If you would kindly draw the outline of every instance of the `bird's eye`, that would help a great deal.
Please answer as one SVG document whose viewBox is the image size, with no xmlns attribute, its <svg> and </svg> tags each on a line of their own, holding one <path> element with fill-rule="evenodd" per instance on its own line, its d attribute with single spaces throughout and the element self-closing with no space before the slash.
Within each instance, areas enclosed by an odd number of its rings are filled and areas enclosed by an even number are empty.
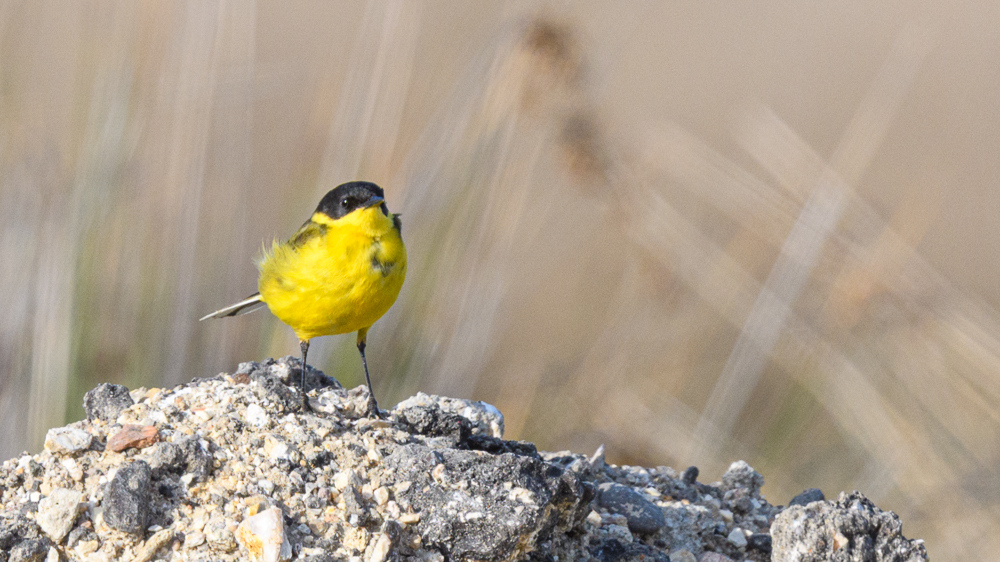
<svg viewBox="0 0 1000 562">
<path fill-rule="evenodd" d="M 340 201 L 341 206 L 345 208 L 348 207 L 349 202 L 349 198 L 345 198 Z"/>
</svg>

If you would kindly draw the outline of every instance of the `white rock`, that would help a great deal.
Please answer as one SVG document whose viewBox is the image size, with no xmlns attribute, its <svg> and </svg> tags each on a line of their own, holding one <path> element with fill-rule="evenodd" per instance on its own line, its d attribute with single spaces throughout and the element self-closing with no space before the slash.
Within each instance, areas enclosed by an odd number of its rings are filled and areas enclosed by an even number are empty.
<svg viewBox="0 0 1000 562">
<path fill-rule="evenodd" d="M 266 455 L 272 460 L 289 460 L 289 446 L 279 438 L 272 434 L 265 435 L 264 450 Z"/>
<path fill-rule="evenodd" d="M 203 532 L 194 531 L 185 535 L 184 547 L 189 549 L 198 547 L 206 542 L 206 538 Z"/>
<path fill-rule="evenodd" d="M 270 423 L 270 416 L 262 407 L 256 404 L 251 404 L 246 408 L 245 418 L 248 423 L 256 427 L 264 427 Z"/>
<path fill-rule="evenodd" d="M 278 562 L 289 560 L 292 555 L 292 548 L 285 535 L 282 510 L 276 507 L 272 507 L 244 520 L 238 527 L 236 533 L 236 539 L 250 555 L 251 560 L 258 562 Z"/>
<path fill-rule="evenodd" d="M 634 538 L 627 526 L 614 524 L 606 525 L 603 529 L 609 536 L 627 544 L 633 542 Z"/>
<path fill-rule="evenodd" d="M 670 558 L 671 562 L 697 562 L 697 558 L 690 551 L 686 550 L 679 550 L 675 551 L 670 551 Z"/>
<path fill-rule="evenodd" d="M 61 461 L 62 466 L 66 469 L 70 477 L 74 480 L 81 481 L 83 477 L 83 472 L 76 460 L 72 458 L 66 458 Z"/>
<path fill-rule="evenodd" d="M 66 426 L 51 429 L 47 432 L 44 445 L 45 449 L 55 454 L 71 454 L 89 448 L 92 440 L 92 436 L 83 430 Z"/>
<path fill-rule="evenodd" d="M 387 488 L 382 486 L 373 491 L 373 497 L 377 504 L 384 507 L 387 503 L 389 499 L 389 492 Z"/>
<path fill-rule="evenodd" d="M 83 496 L 81 492 L 58 487 L 49 495 L 39 502 L 36 520 L 44 532 L 58 544 L 71 530 L 78 514 L 79 506 Z"/>
<path fill-rule="evenodd" d="M 392 541 L 387 533 L 382 533 L 377 540 L 372 550 L 372 553 L 369 559 L 369 562 L 384 562 L 388 556 L 392 546 Z"/>
<path fill-rule="evenodd" d="M 728 541 L 738 548 L 744 548 L 747 544 L 747 539 L 745 534 L 741 528 L 737 527 L 726 537 Z"/>
<path fill-rule="evenodd" d="M 345 490 L 350 485 L 355 481 L 354 473 L 352 469 L 347 469 L 347 470 L 339 472 L 334 476 L 334 484 L 337 489 L 341 491 Z"/>
</svg>

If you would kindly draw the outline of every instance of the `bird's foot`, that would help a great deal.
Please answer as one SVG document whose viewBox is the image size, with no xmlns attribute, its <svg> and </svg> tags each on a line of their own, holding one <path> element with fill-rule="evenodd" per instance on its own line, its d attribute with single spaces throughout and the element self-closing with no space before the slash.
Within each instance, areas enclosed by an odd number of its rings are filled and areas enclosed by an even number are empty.
<svg viewBox="0 0 1000 562">
<path fill-rule="evenodd" d="M 385 419 L 388 417 L 388 413 L 379 409 L 377 402 L 372 395 L 370 396 L 368 402 L 367 417 L 373 419 Z"/>
</svg>

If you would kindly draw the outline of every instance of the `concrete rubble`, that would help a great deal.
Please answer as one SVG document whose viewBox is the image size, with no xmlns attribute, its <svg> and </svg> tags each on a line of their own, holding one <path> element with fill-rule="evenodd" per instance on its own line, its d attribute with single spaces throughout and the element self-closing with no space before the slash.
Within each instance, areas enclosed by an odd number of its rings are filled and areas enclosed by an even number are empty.
<svg viewBox="0 0 1000 562">
<path fill-rule="evenodd" d="M 532 443 L 503 440 L 503 415 L 489 404 L 420 394 L 397 405 L 383 420 L 365 418 L 367 388 L 347 390 L 318 371 L 308 370 L 309 397 L 298 390 L 298 359 L 288 358 L 241 364 L 236 372 L 167 389 L 135 389 L 104 383 L 87 394 L 85 405 L 89 418 L 49 432 L 43 452 L 5 461 L 0 468 L 0 562 L 77 560 L 95 562 L 119 560 L 236 561 L 325 561 L 565 560 L 709 562 L 783 560 L 927 560 L 922 543 L 904 538 L 896 515 L 879 510 L 860 494 L 844 495 L 836 502 L 817 501 L 784 509 L 770 504 L 759 494 L 764 478 L 743 461 L 735 462 L 716 484 L 699 483 L 696 470 L 607 465 L 601 451 L 591 456 L 568 452 L 538 452 Z"/>
</svg>

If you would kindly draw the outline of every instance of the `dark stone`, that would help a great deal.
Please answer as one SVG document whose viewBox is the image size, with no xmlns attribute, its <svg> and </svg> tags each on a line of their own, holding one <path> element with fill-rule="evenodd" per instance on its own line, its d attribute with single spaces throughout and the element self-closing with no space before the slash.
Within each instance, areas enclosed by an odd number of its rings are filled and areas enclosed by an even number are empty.
<svg viewBox="0 0 1000 562">
<path fill-rule="evenodd" d="M 285 356 L 278 359 L 269 358 L 262 362 L 248 362 L 240 363 L 236 372 L 233 377 L 236 382 L 245 384 L 262 378 L 271 378 L 288 387 L 299 387 L 301 379 L 301 359 L 293 356 Z M 309 390 L 325 388 L 333 388 L 343 390 L 343 386 L 336 380 L 326 375 L 321 371 L 307 365 L 305 380 L 306 386 Z M 287 404 L 281 404 L 287 408 L 293 408 L 296 402 L 301 406 L 303 401 L 300 393 L 297 400 L 292 400 Z M 278 392 L 281 399 L 287 401 L 293 392 L 288 394 Z"/>
<path fill-rule="evenodd" d="M 657 532 L 665 525 L 665 518 L 661 509 L 641 494 L 623 485 L 611 483 L 603 483 L 598 486 L 598 503 L 610 512 L 625 516 L 628 522 L 628 529 L 634 533 L 649 534 Z"/>
<path fill-rule="evenodd" d="M 136 535 L 141 535 L 145 532 L 150 515 L 151 498 L 150 487 L 152 471 L 149 465 L 140 459 L 118 470 L 113 480 L 107 485 L 103 502 L 105 522 L 113 528 Z"/>
<path fill-rule="evenodd" d="M 908 540 L 902 533 L 902 524 L 894 513 L 880 510 L 859 492 L 841 493 L 836 501 L 812 502 L 805 506 L 797 505 L 788 507 L 777 516 L 771 527 L 771 534 L 773 542 L 772 561 L 777 562 L 818 562 L 822 561 L 909 562 L 927 561 L 927 554 L 922 541 Z M 836 538 L 839 534 L 846 542 L 838 543 Z"/>
<path fill-rule="evenodd" d="M 402 527 L 396 521 L 390 520 L 386 520 L 381 527 L 381 533 L 388 537 L 391 545 L 387 556 L 389 560 L 397 558 L 394 554 L 398 555 L 401 546 L 400 541 L 402 534 Z"/>
<path fill-rule="evenodd" d="M 365 526 L 373 522 L 360 491 L 352 486 L 349 486 L 342 494 L 345 505 L 345 510 L 348 517 L 356 516 L 357 520 L 349 522 L 355 526 Z"/>
<path fill-rule="evenodd" d="M 408 444 L 397 448 L 385 458 L 385 465 L 398 481 L 409 481 L 413 484 L 405 491 L 396 494 L 397 502 L 422 514 L 417 529 L 425 544 L 447 552 L 449 559 L 507 560 L 532 550 L 548 537 L 556 526 L 570 526 L 584 517 L 589 510 L 586 488 L 572 472 L 564 471 L 537 458 L 509 453 L 494 455 L 480 451 L 453 449 L 434 449 L 418 444 Z"/>
<path fill-rule="evenodd" d="M 336 562 L 336 559 L 331 555 L 327 553 L 322 553 L 310 556 L 306 558 L 306 562 Z"/>
<path fill-rule="evenodd" d="M 19 513 L 6 513 L 0 516 L 0 552 L 11 552 L 14 547 L 24 540 L 34 539 L 43 536 L 41 530 L 35 522 L 24 515 Z"/>
<path fill-rule="evenodd" d="M 825 497 L 822 491 L 816 488 L 809 488 L 792 498 L 789 503 L 789 506 L 797 505 L 804 506 L 815 501 L 825 501 Z"/>
<path fill-rule="evenodd" d="M 42 537 L 35 539 L 23 540 L 10 550 L 8 562 L 44 562 L 48 554 L 49 550 L 55 544 L 47 537 Z"/>
<path fill-rule="evenodd" d="M 483 451 L 495 455 L 507 453 L 541 459 L 536 447 L 532 442 L 520 441 L 505 440 L 487 435 L 481 434 L 476 434 L 468 437 L 464 445 L 469 449 Z"/>
<path fill-rule="evenodd" d="M 754 533 L 747 538 L 747 550 L 754 550 L 766 554 L 770 554 L 772 550 L 772 539 L 770 535 L 766 533 Z"/>
<path fill-rule="evenodd" d="M 255 383 L 254 392 L 257 396 L 272 403 L 280 413 L 295 412 L 303 410 L 305 401 L 304 395 L 288 386 L 280 379 L 265 372 L 255 372 L 250 374 L 250 380 Z"/>
<path fill-rule="evenodd" d="M 185 436 L 173 442 L 161 442 L 153 446 L 149 461 L 155 477 L 162 478 L 170 474 L 179 475 L 190 473 L 194 475 L 194 481 L 199 482 L 206 480 L 213 470 L 213 458 L 211 454 L 203 449 L 198 439 L 192 436 Z"/>
<path fill-rule="evenodd" d="M 736 488 L 738 489 L 729 490 L 725 492 L 722 499 L 724 504 L 733 512 L 739 514 L 747 514 L 754 510 L 754 499 L 751 495 L 749 490 L 744 488 Z"/>
<path fill-rule="evenodd" d="M 731 490 L 742 489 L 748 490 L 751 496 L 758 496 L 761 488 L 764 483 L 764 479 L 762 475 L 754 470 L 751 466 L 744 461 L 736 461 L 731 465 L 722 478 L 722 488 L 727 491 Z"/>
<path fill-rule="evenodd" d="M 120 385 L 108 383 L 102 383 L 85 394 L 83 404 L 88 420 L 100 419 L 107 422 L 114 422 L 122 411 L 132 406 L 134 402 L 127 387 Z"/>
<path fill-rule="evenodd" d="M 174 443 L 170 442 L 159 442 L 151 450 L 149 458 L 149 464 L 158 477 L 165 473 L 174 473 L 178 474 L 182 473 L 185 467 L 184 455 L 181 447 Z"/>
<path fill-rule="evenodd" d="M 306 456 L 306 461 L 309 466 L 314 469 L 321 468 L 331 463 L 335 458 L 333 454 L 328 451 L 322 450 L 318 450 L 311 453 Z"/>
<path fill-rule="evenodd" d="M 174 441 L 182 450 L 185 466 L 184 474 L 194 474 L 194 482 L 203 482 L 209 477 L 213 470 L 213 457 L 211 453 L 203 449 L 201 442 L 197 437 L 191 436 L 186 436 Z"/>
<path fill-rule="evenodd" d="M 450 437 L 451 446 L 455 446 L 466 441 L 471 433 L 471 424 L 468 419 L 458 415 L 445 412 L 440 407 L 428 406 L 419 406 L 404 409 L 398 412 L 398 420 L 413 433 L 433 437 Z"/>
<path fill-rule="evenodd" d="M 722 498 L 724 494 L 720 488 L 706 484 L 698 483 L 694 486 L 701 494 L 711 496 L 711 497 Z"/>
<path fill-rule="evenodd" d="M 439 407 L 433 405 L 411 407 L 397 411 L 397 420 L 410 432 L 434 438 L 443 438 L 442 442 L 436 442 L 435 445 L 442 448 L 458 448 L 482 451 L 497 455 L 507 453 L 540 458 L 536 447 L 532 443 L 520 441 L 508 441 L 481 433 L 474 433 L 474 427 L 468 419 L 457 414 L 447 412 Z"/>
<path fill-rule="evenodd" d="M 75 547 L 78 542 L 85 542 L 96 539 L 98 537 L 88 525 L 77 525 L 69 532 L 66 544 L 66 548 L 71 549 Z"/>
<path fill-rule="evenodd" d="M 689 485 L 693 485 L 697 482 L 697 478 L 699 474 L 699 469 L 695 466 L 690 466 L 683 472 L 682 477 L 683 482 Z"/>
<path fill-rule="evenodd" d="M 609 539 L 590 546 L 590 553 L 593 558 L 602 562 L 670 562 L 670 558 L 663 552 L 640 542 L 635 542 L 628 544 L 624 544 L 616 539 Z"/>
</svg>

